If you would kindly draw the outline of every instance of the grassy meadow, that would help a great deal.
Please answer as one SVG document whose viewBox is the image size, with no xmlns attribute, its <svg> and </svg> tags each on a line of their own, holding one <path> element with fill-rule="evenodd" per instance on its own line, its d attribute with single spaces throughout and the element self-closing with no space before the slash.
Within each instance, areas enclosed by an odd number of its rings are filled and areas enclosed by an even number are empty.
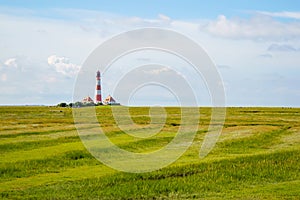
<svg viewBox="0 0 300 200">
<path fill-rule="evenodd" d="M 169 166 L 153 172 L 136 174 L 117 171 L 106 166 L 97 160 L 86 150 L 79 137 L 75 127 L 71 108 L 16 106 L 1 106 L 0 111 L 0 199 L 300 199 L 300 108 L 227 108 L 227 114 L 222 133 L 214 149 L 203 159 L 199 159 L 199 151 L 210 122 L 211 108 L 195 108 L 200 110 L 199 128 L 191 146 L 178 160 Z M 132 138 L 119 129 L 113 119 L 110 107 L 102 106 L 96 108 L 98 120 L 112 142 L 121 148 L 134 152 L 146 152 L 160 149 L 171 141 L 180 126 L 180 108 L 166 107 L 167 119 L 161 132 L 149 138 Z M 149 108 L 145 107 L 131 107 L 130 111 L 133 121 L 138 124 L 143 125 L 150 123 Z"/>
</svg>

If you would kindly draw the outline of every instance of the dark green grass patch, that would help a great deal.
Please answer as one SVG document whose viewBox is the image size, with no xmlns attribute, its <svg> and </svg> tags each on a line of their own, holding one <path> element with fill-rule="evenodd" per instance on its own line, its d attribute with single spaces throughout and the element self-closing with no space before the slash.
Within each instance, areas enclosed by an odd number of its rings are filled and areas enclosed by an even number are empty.
<svg viewBox="0 0 300 200">
<path fill-rule="evenodd" d="M 163 147 L 169 143 L 174 137 L 160 137 L 162 138 L 148 139 L 142 139 L 134 142 L 130 142 L 125 144 L 119 145 L 119 147 L 125 150 L 133 152 L 143 152 L 147 151 L 152 150 L 152 151 L 157 150 Z"/>
<path fill-rule="evenodd" d="M 288 130 L 292 127 L 288 126 L 284 126 L 278 130 L 267 132 L 263 132 L 257 133 L 249 137 L 244 138 L 234 139 L 228 141 L 222 142 L 217 144 L 217 148 L 214 149 L 213 153 L 220 154 L 241 154 L 255 152 L 262 149 L 267 149 L 271 147 L 272 145 L 280 143 L 282 135 L 283 136 L 292 133 Z"/>
<path fill-rule="evenodd" d="M 260 155 L 253 156 L 249 156 L 209 163 L 203 163 L 174 167 L 169 167 L 152 173 L 138 174 L 118 173 L 114 175 L 100 178 L 87 179 L 31 188 L 23 191 L 17 191 L 12 193 L 6 192 L 1 195 L 11 198 L 16 198 L 24 195 L 30 198 L 61 199 L 72 199 L 76 198 L 87 199 L 148 199 L 171 198 L 183 199 L 184 198 L 214 198 L 218 197 L 227 198 L 264 198 L 268 197 L 279 198 L 285 198 L 277 193 L 277 196 L 273 195 L 272 185 L 300 179 L 298 171 L 300 167 L 299 150 L 291 151 Z M 247 193 L 248 190 L 258 189 L 264 186 L 269 186 L 268 192 L 255 194 Z M 282 187 L 285 188 L 283 183 Z"/>
<path fill-rule="evenodd" d="M 2 144 L 0 146 L 0 155 L 5 153 L 15 151 L 36 149 L 38 148 L 51 146 L 59 144 L 68 143 L 73 142 L 80 141 L 80 138 L 77 136 L 73 136 L 71 137 L 62 137 L 57 139 L 47 140 L 39 140 L 27 142 L 18 142 Z"/>
<path fill-rule="evenodd" d="M 21 133 L 9 134 L 0 134 L 0 139 L 3 138 L 15 138 L 21 136 L 39 135 L 46 135 L 56 133 L 70 131 L 74 131 L 77 129 L 74 127 L 70 128 L 66 128 L 54 130 L 42 131 L 25 131 Z"/>
<path fill-rule="evenodd" d="M 101 164 L 87 151 L 74 150 L 76 151 L 68 151 L 63 154 L 55 156 L 48 158 L 33 160 L 28 160 L 11 163 L 4 163 L 0 164 L 0 178 L 3 180 L 9 180 L 15 178 L 27 177 L 39 174 L 46 173 L 58 173 L 67 169 L 81 166 L 86 165 L 97 165 Z"/>
</svg>

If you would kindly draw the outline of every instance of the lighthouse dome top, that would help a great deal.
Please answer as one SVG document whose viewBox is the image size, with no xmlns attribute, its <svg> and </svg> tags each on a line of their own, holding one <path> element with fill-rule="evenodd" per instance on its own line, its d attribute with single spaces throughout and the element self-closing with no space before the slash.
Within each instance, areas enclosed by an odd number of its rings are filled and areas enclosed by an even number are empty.
<svg viewBox="0 0 300 200">
<path fill-rule="evenodd" d="M 97 74 L 97 77 L 100 77 L 100 71 L 98 70 L 96 74 Z"/>
</svg>

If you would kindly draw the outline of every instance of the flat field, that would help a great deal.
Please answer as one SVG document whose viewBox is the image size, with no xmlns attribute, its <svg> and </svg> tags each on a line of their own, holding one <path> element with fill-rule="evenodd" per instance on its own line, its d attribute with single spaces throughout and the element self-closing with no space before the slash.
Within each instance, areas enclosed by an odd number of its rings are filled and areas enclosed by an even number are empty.
<svg viewBox="0 0 300 200">
<path fill-rule="evenodd" d="M 3 107 L 0 110 L 0 199 L 300 199 L 300 108 L 227 108 L 226 120 L 220 137 L 214 149 L 203 159 L 199 159 L 199 149 L 208 130 L 210 119 L 211 108 L 195 108 L 201 111 L 198 131 L 189 149 L 175 162 L 167 167 L 151 172 L 138 174 L 121 172 L 110 168 L 95 159 L 86 149 L 78 136 L 70 108 L 17 106 L 13 107 Z M 180 126 L 180 108 L 166 107 L 167 119 L 160 133 L 149 138 L 139 139 L 131 138 L 118 128 L 112 116 L 110 107 L 103 106 L 96 108 L 97 118 L 111 141 L 123 149 L 134 152 L 146 152 L 160 149 L 171 141 Z M 130 111 L 133 121 L 140 125 L 150 124 L 149 107 L 131 107 Z"/>
</svg>

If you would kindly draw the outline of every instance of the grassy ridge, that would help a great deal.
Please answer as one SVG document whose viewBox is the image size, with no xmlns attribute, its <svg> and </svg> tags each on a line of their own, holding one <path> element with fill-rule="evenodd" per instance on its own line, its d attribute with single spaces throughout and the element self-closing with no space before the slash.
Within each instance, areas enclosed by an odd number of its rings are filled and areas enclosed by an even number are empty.
<svg viewBox="0 0 300 200">
<path fill-rule="evenodd" d="M 215 148 L 206 158 L 200 160 L 198 156 L 201 145 L 210 121 L 210 108 L 200 108 L 200 116 L 199 129 L 193 143 L 183 156 L 170 166 L 154 172 L 141 174 L 133 174 L 117 172 L 105 166 L 90 155 L 84 147 L 76 133 L 73 123 L 72 110 L 68 108 L 42 107 L 0 107 L 0 198 L 9 199 L 22 199 L 26 198 L 41 199 L 72 199 L 76 198 L 87 199 L 148 199 L 158 198 L 183 199 L 200 198 L 271 199 L 300 199 L 300 193 L 300 122 L 300 109 L 292 108 L 228 108 L 226 120 L 222 134 Z M 131 137 L 127 135 L 114 123 L 112 113 L 109 107 L 97 107 L 97 114 L 98 120 L 110 139 L 121 148 L 135 152 L 144 152 L 158 149 L 166 145 L 174 136 L 180 125 L 180 108 L 166 108 L 167 119 L 160 133 L 147 139 Z M 141 108 L 137 107 L 129 109 L 134 122 L 142 126 L 150 123 L 149 108 Z"/>
</svg>

